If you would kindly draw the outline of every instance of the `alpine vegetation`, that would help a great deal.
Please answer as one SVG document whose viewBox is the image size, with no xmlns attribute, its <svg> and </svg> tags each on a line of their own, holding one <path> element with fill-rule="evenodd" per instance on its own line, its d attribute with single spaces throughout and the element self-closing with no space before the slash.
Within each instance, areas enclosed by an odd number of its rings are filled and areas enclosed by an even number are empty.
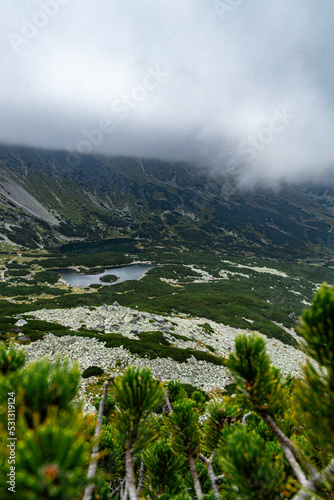
<svg viewBox="0 0 334 500">
<path fill-rule="evenodd" d="M 98 413 L 96 427 L 93 416 L 83 414 L 76 397 L 80 378 L 80 370 L 66 361 L 41 359 L 24 366 L 24 354 L 12 346 L 0 345 L 1 441 L 1 498 L 25 499 L 67 499 L 80 498 L 137 500 L 142 499 L 278 499 L 291 498 L 298 500 L 333 498 L 334 489 L 334 290 L 325 283 L 317 291 L 310 309 L 303 313 L 298 330 L 303 339 L 302 348 L 308 357 L 301 379 L 283 376 L 279 369 L 271 364 L 263 337 L 255 334 L 237 336 L 233 353 L 224 361 L 236 381 L 236 392 L 232 396 L 225 394 L 211 398 L 195 388 L 191 391 L 176 380 L 170 380 L 168 384 L 153 378 L 149 368 L 128 367 L 125 372 L 105 385 L 103 398 L 95 403 Z M 16 414 L 15 425 L 9 426 L 7 416 Z"/>
</svg>

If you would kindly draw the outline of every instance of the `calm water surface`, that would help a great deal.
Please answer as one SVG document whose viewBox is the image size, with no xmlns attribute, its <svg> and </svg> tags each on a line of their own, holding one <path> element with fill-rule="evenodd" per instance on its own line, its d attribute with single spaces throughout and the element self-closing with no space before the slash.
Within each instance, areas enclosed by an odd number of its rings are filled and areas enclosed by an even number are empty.
<svg viewBox="0 0 334 500">
<path fill-rule="evenodd" d="M 60 270 L 56 271 L 61 275 L 62 280 L 63 279 L 72 286 L 87 286 L 93 284 L 97 284 L 110 285 L 119 283 L 130 280 L 137 280 L 141 278 L 149 269 L 156 267 L 151 265 L 145 264 L 135 264 L 131 265 L 122 267 L 106 268 L 105 272 L 97 274 L 92 275 L 88 274 L 83 275 L 71 270 Z M 104 283 L 100 281 L 100 277 L 108 274 L 112 274 L 119 277 L 119 279 L 113 283 Z"/>
</svg>

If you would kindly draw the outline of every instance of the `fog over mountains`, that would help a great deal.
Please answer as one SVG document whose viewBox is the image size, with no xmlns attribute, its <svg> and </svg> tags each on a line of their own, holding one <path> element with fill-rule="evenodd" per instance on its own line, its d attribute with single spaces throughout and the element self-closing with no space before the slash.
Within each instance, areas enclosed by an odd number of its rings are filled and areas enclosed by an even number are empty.
<svg viewBox="0 0 334 500">
<path fill-rule="evenodd" d="M 306 0 L 302 2 L 249 0 L 146 0 L 125 2 L 60 0 L 26 0 L 19 8 L 10 0 L 3 0 L 3 14 L 0 21 L 1 34 L 0 57 L 2 72 L 0 87 L 0 142 L 59 149 L 72 153 L 100 153 L 191 162 L 218 175 L 232 176 L 242 189 L 333 179 L 333 66 L 334 36 L 332 26 L 334 3 L 330 0 Z"/>
<path fill-rule="evenodd" d="M 163 245 L 172 242 L 180 247 L 203 249 L 211 251 L 229 250 L 233 253 L 248 251 L 261 255 L 312 259 L 329 258 L 332 250 L 332 230 L 334 222 L 334 190 L 326 185 L 304 185 L 299 187 L 269 188 L 243 192 L 233 187 L 229 176 L 212 176 L 195 164 L 136 158 L 83 155 L 68 162 L 68 152 L 1 146 L 0 151 L 0 241 L 19 244 L 33 248 L 59 245 L 68 241 L 97 241 L 113 238 L 131 238 L 140 241 L 161 241 Z"/>
</svg>

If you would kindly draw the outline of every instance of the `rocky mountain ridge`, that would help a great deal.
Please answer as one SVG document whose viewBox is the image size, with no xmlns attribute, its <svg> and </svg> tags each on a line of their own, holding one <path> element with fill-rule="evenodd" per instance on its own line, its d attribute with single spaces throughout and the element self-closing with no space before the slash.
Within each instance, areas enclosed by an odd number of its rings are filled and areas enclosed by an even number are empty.
<svg viewBox="0 0 334 500">
<path fill-rule="evenodd" d="M 33 248 L 58 245 L 67 241 L 97 241 L 109 238 L 134 238 L 140 240 L 175 240 L 181 244 L 210 248 L 251 249 L 264 255 L 278 254 L 306 255 L 314 252 L 316 245 L 331 248 L 331 233 L 334 222 L 334 190 L 327 186 L 304 186 L 246 193 L 232 192 L 224 176 L 213 176 L 196 165 L 135 158 L 82 155 L 78 163 L 69 162 L 67 152 L 1 146 L 0 151 L 0 234 L 2 240 Z"/>
</svg>

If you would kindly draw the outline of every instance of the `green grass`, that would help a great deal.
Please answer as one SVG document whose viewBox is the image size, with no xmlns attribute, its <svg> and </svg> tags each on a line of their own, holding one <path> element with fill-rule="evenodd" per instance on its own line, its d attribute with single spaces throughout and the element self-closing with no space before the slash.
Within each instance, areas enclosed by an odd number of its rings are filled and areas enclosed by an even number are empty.
<svg viewBox="0 0 334 500">
<path fill-rule="evenodd" d="M 122 346 L 133 354 L 142 357 L 147 357 L 152 360 L 160 357 L 164 358 L 168 357 L 181 363 L 186 362 L 192 355 L 198 360 L 203 360 L 216 365 L 223 365 L 223 359 L 203 351 L 199 351 L 192 349 L 182 349 L 172 346 L 163 336 L 160 331 L 144 332 L 138 334 L 140 340 L 130 339 L 119 334 L 108 334 L 102 335 L 95 331 L 89 330 L 81 330 L 74 332 L 59 325 L 49 324 L 51 323 L 35 320 L 29 320 L 29 324 L 22 327 L 22 332 L 29 337 L 32 342 L 41 339 L 47 331 L 57 336 L 74 335 L 84 337 L 95 338 L 102 342 L 106 342 L 105 346 L 108 348 L 116 348 Z"/>
<path fill-rule="evenodd" d="M 183 384 L 181 383 L 182 388 L 186 391 L 187 396 L 191 398 L 193 394 L 193 393 L 197 391 L 201 393 L 207 401 L 210 399 L 206 392 L 199 388 L 190 384 L 185 383 Z"/>
<path fill-rule="evenodd" d="M 185 290 L 177 289 L 175 295 L 170 295 L 170 288 L 166 290 L 164 285 L 143 282 L 136 286 L 136 298 L 131 294 L 120 295 L 117 299 L 121 305 L 132 307 L 137 306 L 141 310 L 159 314 L 181 313 L 193 316 L 206 318 L 214 321 L 238 328 L 249 329 L 251 324 L 242 318 L 245 317 L 254 321 L 251 326 L 251 330 L 258 330 L 271 338 L 276 338 L 287 344 L 296 345 L 295 339 L 281 328 L 271 322 L 274 320 L 290 327 L 294 325 L 288 316 L 292 309 L 269 303 L 261 298 L 257 298 L 248 292 L 239 293 L 229 290 L 229 284 L 222 283 L 218 284 L 189 284 Z M 156 300 L 148 299 L 153 289 Z M 123 283 L 123 290 L 127 288 L 127 284 Z M 208 333 L 212 332 L 207 329 Z"/>
<path fill-rule="evenodd" d="M 17 302 L 34 298 L 44 293 L 54 298 L 39 298 L 30 304 L 9 303 L 5 300 L 0 300 L 0 317 L 7 317 L 0 328 L 1 333 L 12 328 L 14 315 L 44 307 L 49 308 L 87 306 L 98 306 L 104 303 L 111 304 L 116 300 L 122 305 L 162 315 L 185 314 L 191 317 L 199 317 L 243 329 L 257 330 L 271 338 L 275 338 L 287 344 L 296 345 L 296 340 L 273 322 L 280 323 L 289 328 L 294 327 L 295 323 L 289 317 L 289 313 L 294 312 L 298 317 L 306 307 L 301 300 L 311 302 L 316 284 L 325 280 L 334 284 L 334 269 L 320 265 L 302 264 L 293 261 L 262 258 L 250 253 L 235 252 L 232 257 L 227 253 L 217 253 L 191 248 L 182 252 L 167 240 L 160 249 L 161 242 L 143 243 L 144 249 L 139 258 L 163 265 L 150 270 L 142 280 L 114 284 L 113 287 L 96 285 L 91 286 L 94 291 L 77 294 L 54 286 L 57 275 L 50 268 L 78 266 L 102 266 L 129 263 L 132 258 L 119 253 L 102 253 L 87 255 L 74 254 L 62 256 L 60 252 L 44 254 L 39 251 L 29 253 L 25 262 L 20 263 L 16 260 L 8 265 L 11 279 L 0 283 L 0 294 L 4 297 L 14 297 Z M 208 283 L 193 283 L 192 278 L 201 276 L 185 266 L 191 264 L 217 278 L 221 269 L 250 276 L 230 275 L 228 280 L 212 281 Z M 156 339 L 154 350 L 152 338 L 140 339 L 147 344 L 142 348 L 152 356 L 157 354 L 157 345 L 161 350 L 161 356 L 165 356 L 165 349 L 173 348 Z M 237 268 L 238 264 L 260 267 L 269 267 L 285 272 L 289 277 L 283 277 L 265 273 L 260 273 L 248 268 Z M 32 281 L 20 277 L 34 271 L 36 264 L 41 267 Z M 170 286 L 159 278 L 174 279 L 181 287 Z M 200 324 L 202 330 L 209 334 L 214 331 L 208 323 Z M 3 255 L 4 262 L 13 258 L 16 254 L 13 248 L 7 255 Z M 126 342 L 125 337 L 114 337 L 110 342 Z M 41 336 L 43 331 L 36 329 L 35 333 L 30 329 L 29 335 Z M 174 336 L 183 340 L 188 340 L 186 336 Z M 46 280 L 51 286 L 42 285 Z M 62 332 L 70 332 L 62 327 Z M 228 259 L 231 263 L 221 262 Z M 135 344 L 135 349 L 141 349 Z"/>
<path fill-rule="evenodd" d="M 46 259 L 33 260 L 30 264 L 37 264 L 44 267 L 45 269 L 50 268 L 57 268 L 62 269 L 66 268 L 82 266 L 90 268 L 101 267 L 103 268 L 111 266 L 120 265 L 131 263 L 131 259 L 123 254 L 112 252 L 104 252 L 106 253 L 86 254 L 70 254 L 52 258 L 49 255 Z"/>
<path fill-rule="evenodd" d="M 210 334 L 214 333 L 214 329 L 212 328 L 210 324 L 206 323 L 203 323 L 198 325 L 199 326 L 207 333 Z"/>
<path fill-rule="evenodd" d="M 170 343 L 163 337 L 162 333 L 157 331 L 158 332 L 143 332 L 139 334 L 140 340 L 129 339 L 118 334 L 108 334 L 103 336 L 103 339 L 107 340 L 106 347 L 113 348 L 122 346 L 127 349 L 133 354 L 138 354 L 141 358 L 146 356 L 150 359 L 155 359 L 159 357 L 164 358 L 169 357 L 175 361 L 182 363 L 187 361 L 192 355 L 198 360 L 203 360 L 218 365 L 223 365 L 223 359 L 221 358 L 205 352 L 187 348 L 188 349 L 181 349 L 170 345 Z"/>
<path fill-rule="evenodd" d="M 24 268 L 25 269 L 10 269 L 6 271 L 5 272 L 5 277 L 19 277 L 26 276 L 30 273 L 29 272 L 28 270 Z"/>
<path fill-rule="evenodd" d="M 17 286 L 9 286 L 5 283 L 0 283 L 0 296 L 7 297 L 13 297 L 17 296 L 24 295 L 24 296 L 29 295 L 29 296 L 34 295 L 38 296 L 44 294 L 56 296 L 60 296 L 65 294 L 66 292 L 65 290 L 41 285 L 22 285 L 18 284 Z"/>
<path fill-rule="evenodd" d="M 93 366 L 95 365 L 89 367 L 83 371 L 82 376 L 84 378 L 89 378 L 89 377 L 102 375 L 104 372 L 102 368 L 97 366 Z"/>
<path fill-rule="evenodd" d="M 174 338 L 186 341 L 189 341 L 189 338 L 185 336 L 178 334 L 177 334 L 173 332 L 173 333 L 170 334 L 174 337 Z"/>
<path fill-rule="evenodd" d="M 53 284 L 57 283 L 57 282 L 59 278 L 59 274 L 53 271 L 39 271 L 41 272 L 36 272 L 33 277 L 33 281 L 37 283 L 45 283 Z"/>
</svg>

